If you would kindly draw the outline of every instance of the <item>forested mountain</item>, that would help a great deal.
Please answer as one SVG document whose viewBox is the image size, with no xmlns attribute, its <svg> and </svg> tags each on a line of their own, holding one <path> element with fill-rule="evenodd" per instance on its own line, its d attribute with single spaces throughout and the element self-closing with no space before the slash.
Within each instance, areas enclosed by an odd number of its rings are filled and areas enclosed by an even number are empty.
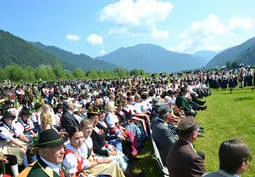
<svg viewBox="0 0 255 177">
<path fill-rule="evenodd" d="M 254 37 L 241 44 L 230 48 L 225 50 L 214 57 L 207 65 L 207 67 L 211 68 L 212 67 L 218 67 L 223 66 L 227 63 L 225 62 L 237 62 L 238 64 L 242 63 L 244 64 L 251 65 L 255 64 L 255 59 L 254 55 L 255 47 L 255 37 Z"/>
<path fill-rule="evenodd" d="M 87 72 L 88 69 L 95 70 L 112 70 L 116 68 L 117 68 L 117 66 L 113 64 L 111 64 L 105 61 L 94 59 L 88 56 L 89 55 L 81 54 L 77 55 L 67 51 L 61 49 L 54 46 L 46 46 L 39 42 L 35 42 L 37 43 L 33 43 L 33 45 L 46 52 L 59 58 L 60 60 L 70 64 L 76 67 L 76 68 L 80 68 Z"/>
<path fill-rule="evenodd" d="M 80 68 L 85 71 L 89 69 L 94 70 L 112 70 L 118 67 L 117 66 L 100 60 L 96 60 L 84 54 L 76 55 L 56 47 L 52 46 L 46 46 L 40 43 L 34 43 L 26 41 L 25 40 L 11 34 L 11 33 L 0 30 L 0 67 L 4 67 L 11 64 L 15 64 L 23 66 L 28 66 L 37 67 L 42 64 L 45 65 L 49 65 L 53 66 L 57 63 L 60 63 L 64 69 L 69 70 L 73 70 L 76 68 Z"/>
<path fill-rule="evenodd" d="M 70 70 L 74 69 L 72 66 L 60 61 L 57 57 L 43 51 L 32 45 L 28 42 L 22 39 L 11 34 L 11 33 L 0 30 L 0 66 L 3 67 L 8 66 L 6 65 L 14 64 L 26 66 L 28 65 L 34 67 L 36 67 L 42 64 L 47 65 L 55 65 L 58 61 L 62 64 L 64 68 Z"/>
<path fill-rule="evenodd" d="M 118 65 L 127 69 L 142 69 L 147 72 L 173 72 L 183 70 L 195 69 L 204 66 L 207 62 L 200 57 L 195 56 L 187 54 L 183 54 L 169 51 L 159 46 L 151 44 L 139 44 L 132 47 L 123 48 L 123 47 L 107 55 L 97 58 L 102 60 Z"/>
</svg>

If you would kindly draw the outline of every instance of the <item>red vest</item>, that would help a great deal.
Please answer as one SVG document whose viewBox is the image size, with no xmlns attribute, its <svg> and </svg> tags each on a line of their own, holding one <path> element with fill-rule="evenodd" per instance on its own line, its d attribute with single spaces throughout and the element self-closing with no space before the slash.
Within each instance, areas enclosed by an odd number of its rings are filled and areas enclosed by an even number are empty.
<svg viewBox="0 0 255 177">
<path fill-rule="evenodd" d="M 80 159 L 76 156 L 72 150 L 68 149 L 65 151 L 65 155 L 66 155 L 70 153 L 75 155 L 77 159 L 77 170 L 76 177 L 80 177 L 79 176 L 82 171 L 83 158 L 82 160 L 82 158 Z"/>
</svg>

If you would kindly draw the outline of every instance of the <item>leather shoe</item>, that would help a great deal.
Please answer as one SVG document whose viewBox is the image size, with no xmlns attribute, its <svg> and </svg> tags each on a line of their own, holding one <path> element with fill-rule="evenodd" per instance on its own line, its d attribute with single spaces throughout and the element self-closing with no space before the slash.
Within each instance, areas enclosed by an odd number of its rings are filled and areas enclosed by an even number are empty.
<svg viewBox="0 0 255 177">
<path fill-rule="evenodd" d="M 126 173 L 125 171 L 125 176 L 128 177 L 144 177 L 144 172 L 143 171 L 138 173 L 135 173 L 131 170 L 133 169 L 127 168 Z"/>
<path fill-rule="evenodd" d="M 202 106 L 201 105 L 200 110 L 204 110 L 207 109 L 207 106 Z"/>
</svg>

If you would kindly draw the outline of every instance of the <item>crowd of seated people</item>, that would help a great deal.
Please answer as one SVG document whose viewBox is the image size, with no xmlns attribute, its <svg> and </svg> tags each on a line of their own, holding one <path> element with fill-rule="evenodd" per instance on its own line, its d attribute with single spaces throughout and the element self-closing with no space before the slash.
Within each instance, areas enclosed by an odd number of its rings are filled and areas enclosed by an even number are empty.
<svg viewBox="0 0 255 177">
<path fill-rule="evenodd" d="M 179 140 L 177 129 L 180 121 L 189 115 L 195 117 L 198 111 L 206 109 L 205 102 L 202 98 L 210 95 L 210 89 L 204 85 L 206 83 L 204 79 L 205 74 L 201 73 L 193 73 L 192 75 L 188 73 L 185 78 L 178 76 L 174 77 L 161 74 L 158 76 L 153 75 L 147 78 L 141 77 L 136 77 L 125 79 L 99 80 L 89 81 L 85 80 L 50 82 L 44 82 L 37 84 L 29 84 L 17 85 L 8 83 L 2 86 L 4 89 L 1 117 L 0 131 L 1 142 L 0 150 L 7 155 L 16 155 L 20 171 L 27 166 L 38 159 L 38 152 L 32 145 L 37 143 L 37 138 L 39 134 L 47 130 L 51 129 L 57 132 L 61 137 L 65 139 L 65 146 L 66 154 L 63 164 L 67 173 L 73 176 L 82 174 L 89 175 L 98 175 L 102 173 L 114 176 L 142 176 L 142 173 L 134 174 L 130 167 L 131 161 L 138 160 L 137 155 L 143 146 L 143 142 L 150 136 L 150 128 L 152 128 L 153 136 L 156 142 L 165 166 L 166 164 L 167 150 L 171 145 Z M 100 171 L 107 167 L 101 168 L 98 165 L 108 166 L 104 164 L 112 164 L 111 168 L 116 169 L 114 174 L 107 171 Z M 73 155 L 76 151 L 79 153 L 86 153 L 86 155 L 79 154 L 83 159 L 70 160 L 78 157 Z M 15 170 L 11 170 L 14 177 L 18 175 Z M 168 137 L 169 141 L 168 143 L 162 136 Z M 77 162 L 75 165 L 71 162 Z"/>
</svg>

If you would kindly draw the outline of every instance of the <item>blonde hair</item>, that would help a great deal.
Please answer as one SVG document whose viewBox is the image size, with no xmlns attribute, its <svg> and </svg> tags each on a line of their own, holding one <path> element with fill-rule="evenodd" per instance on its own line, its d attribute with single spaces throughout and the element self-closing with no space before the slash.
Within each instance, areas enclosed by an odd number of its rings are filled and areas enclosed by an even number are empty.
<svg viewBox="0 0 255 177">
<path fill-rule="evenodd" d="M 43 130 L 47 129 L 47 126 L 51 126 L 52 122 L 52 117 L 50 113 L 48 112 L 42 112 L 40 116 L 41 122 L 41 129 Z"/>
<path fill-rule="evenodd" d="M 115 102 L 109 102 L 106 106 L 105 108 L 106 112 L 112 112 L 116 109 L 114 103 Z"/>
<path fill-rule="evenodd" d="M 82 119 L 79 126 L 82 131 L 88 127 L 89 125 L 93 125 L 92 121 L 89 119 Z"/>
</svg>

